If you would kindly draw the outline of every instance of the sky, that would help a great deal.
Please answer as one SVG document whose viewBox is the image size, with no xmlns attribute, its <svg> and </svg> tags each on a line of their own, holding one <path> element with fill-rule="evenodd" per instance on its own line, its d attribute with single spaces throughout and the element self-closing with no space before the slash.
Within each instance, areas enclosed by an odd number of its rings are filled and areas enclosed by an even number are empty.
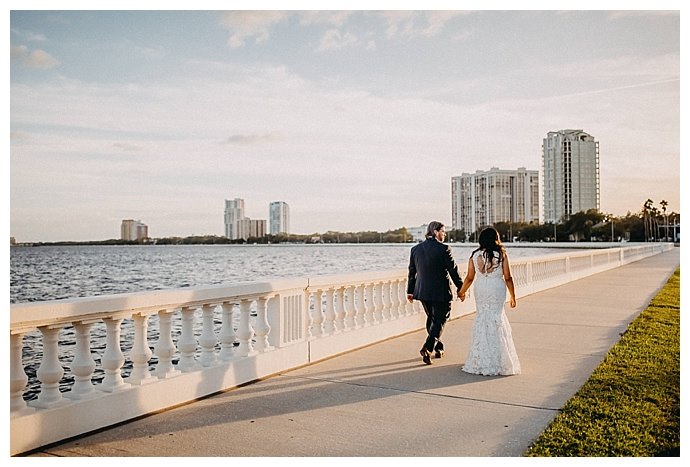
<svg viewBox="0 0 690 467">
<path fill-rule="evenodd" d="M 549 131 L 580 128 L 599 141 L 601 211 L 619 216 L 639 211 L 646 200 L 668 201 L 668 211 L 680 212 L 680 2 L 632 2 L 627 11 L 601 10 L 605 2 L 591 2 L 598 9 L 535 9 L 493 10 L 433 8 L 434 3 L 396 4 L 397 9 L 355 7 L 333 1 L 326 12 L 297 2 L 241 4 L 236 11 L 219 11 L 201 1 L 190 6 L 199 10 L 128 10 L 129 2 L 103 2 L 104 10 L 91 10 L 93 1 L 77 11 L 71 2 L 39 2 L 28 11 L 25 2 L 11 2 L 7 11 L 10 31 L 9 234 L 19 242 L 86 241 L 119 238 L 122 219 L 141 219 L 153 238 L 196 235 L 223 235 L 224 199 L 243 198 L 248 218 L 267 219 L 270 201 L 289 203 L 291 233 L 308 234 L 329 231 L 384 231 L 439 221 L 451 225 L 451 177 L 480 170 L 524 168 L 541 171 L 541 143 Z"/>
</svg>

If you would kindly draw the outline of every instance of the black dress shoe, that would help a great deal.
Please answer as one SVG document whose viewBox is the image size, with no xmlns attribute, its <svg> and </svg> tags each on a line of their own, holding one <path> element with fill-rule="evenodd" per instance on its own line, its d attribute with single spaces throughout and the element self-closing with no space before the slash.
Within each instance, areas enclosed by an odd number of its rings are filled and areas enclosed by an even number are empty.
<svg viewBox="0 0 690 467">
<path fill-rule="evenodd" d="M 430 353 L 426 348 L 422 348 L 420 351 L 423 361 L 425 364 L 430 365 L 432 364 L 431 359 Z"/>
<path fill-rule="evenodd" d="M 440 350 L 436 349 L 435 352 L 434 357 L 438 359 L 442 358 L 444 355 L 444 350 Z"/>
</svg>

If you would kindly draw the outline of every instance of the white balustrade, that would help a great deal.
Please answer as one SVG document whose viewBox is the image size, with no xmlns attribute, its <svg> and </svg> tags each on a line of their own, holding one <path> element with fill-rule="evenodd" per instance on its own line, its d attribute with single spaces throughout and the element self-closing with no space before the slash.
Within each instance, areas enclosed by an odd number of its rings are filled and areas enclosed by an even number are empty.
<svg viewBox="0 0 690 467">
<path fill-rule="evenodd" d="M 382 282 L 377 282 L 372 285 L 372 300 L 374 316 L 374 320 L 377 324 L 383 322 L 383 315 L 382 292 Z"/>
<path fill-rule="evenodd" d="M 369 324 L 366 319 L 365 291 L 365 284 L 358 284 L 356 288 L 356 299 L 355 303 L 356 315 L 356 326 L 359 328 L 367 326 Z"/>
</svg>

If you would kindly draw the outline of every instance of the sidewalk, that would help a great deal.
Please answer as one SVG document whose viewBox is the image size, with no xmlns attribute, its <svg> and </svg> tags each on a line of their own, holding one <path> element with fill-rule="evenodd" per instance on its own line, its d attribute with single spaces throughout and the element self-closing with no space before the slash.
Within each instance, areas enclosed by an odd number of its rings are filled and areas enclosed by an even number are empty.
<svg viewBox="0 0 690 467">
<path fill-rule="evenodd" d="M 463 317 L 449 322 L 443 335 L 447 355 L 430 366 L 424 365 L 418 353 L 426 334 L 421 330 L 189 404 L 46 449 L 33 456 L 393 456 L 397 457 L 468 456 L 520 456 L 585 381 L 628 325 L 646 306 L 680 264 L 680 247 L 672 251 L 520 299 L 517 308 L 507 311 L 523 373 L 508 377 L 484 377 L 466 374 L 460 371 L 468 346 L 474 316 Z"/>
</svg>

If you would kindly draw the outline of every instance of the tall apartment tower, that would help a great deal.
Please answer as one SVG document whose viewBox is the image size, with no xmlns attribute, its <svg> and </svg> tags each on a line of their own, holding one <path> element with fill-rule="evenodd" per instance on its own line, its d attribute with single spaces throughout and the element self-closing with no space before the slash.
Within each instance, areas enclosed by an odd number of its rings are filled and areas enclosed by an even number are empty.
<svg viewBox="0 0 690 467">
<path fill-rule="evenodd" d="M 270 235 L 276 235 L 280 233 L 289 233 L 290 218 L 289 205 L 282 201 L 275 201 L 270 203 L 269 208 Z"/>
<path fill-rule="evenodd" d="M 140 241 L 148 237 L 148 226 L 140 221 L 132 219 L 126 219 L 122 220 L 121 227 L 121 239 L 127 241 Z"/>
<path fill-rule="evenodd" d="M 234 240 L 242 238 L 242 237 L 238 228 L 238 222 L 245 218 L 244 210 L 245 212 L 244 200 L 239 198 L 231 200 L 225 200 L 224 222 L 225 228 L 225 236 L 230 239 Z"/>
<path fill-rule="evenodd" d="M 599 143 L 590 135 L 581 130 L 562 130 L 547 133 L 542 145 L 543 155 L 542 166 L 544 180 L 543 193 L 544 222 L 558 223 L 569 218 L 571 214 L 592 209 L 600 210 L 600 186 Z"/>
<path fill-rule="evenodd" d="M 539 172 L 522 167 L 515 170 L 501 170 L 497 168 L 492 168 L 487 171 L 477 171 L 473 174 L 464 173 L 451 179 L 452 203 L 452 223 L 453 229 L 463 229 L 467 235 L 477 231 L 484 226 L 493 225 L 499 222 L 523 222 L 527 223 L 539 221 Z"/>
</svg>

